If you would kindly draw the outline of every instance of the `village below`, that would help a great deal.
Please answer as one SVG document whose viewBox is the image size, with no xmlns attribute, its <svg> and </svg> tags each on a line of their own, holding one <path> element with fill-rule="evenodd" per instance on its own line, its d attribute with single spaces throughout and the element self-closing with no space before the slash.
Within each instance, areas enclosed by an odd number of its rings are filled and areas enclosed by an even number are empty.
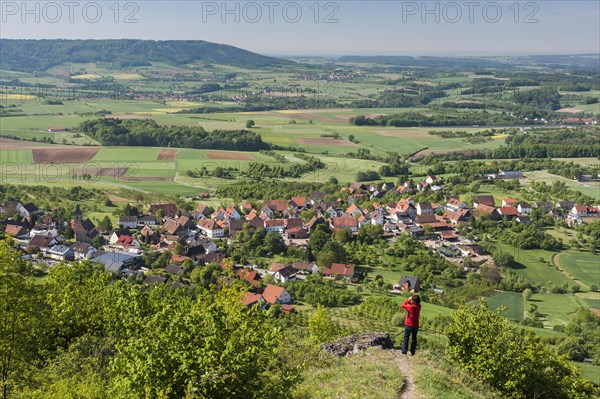
<svg viewBox="0 0 600 399">
<path fill-rule="evenodd" d="M 600 127 L 598 55 L 509 57 L 303 57 L 284 59 L 262 56 L 229 46 L 197 41 L 122 41 L 116 49 L 103 42 L 2 40 L 0 87 L 0 383 L 3 399 L 213 398 L 318 399 L 332 398 L 581 399 L 600 397 Z M 421 307 L 415 356 L 401 355 L 406 325 L 406 301 L 417 293 Z"/>
</svg>

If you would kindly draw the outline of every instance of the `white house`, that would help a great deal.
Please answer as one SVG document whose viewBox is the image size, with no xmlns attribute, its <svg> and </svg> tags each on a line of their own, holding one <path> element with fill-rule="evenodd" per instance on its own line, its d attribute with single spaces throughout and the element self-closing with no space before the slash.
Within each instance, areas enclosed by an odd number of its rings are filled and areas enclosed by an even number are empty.
<svg viewBox="0 0 600 399">
<path fill-rule="evenodd" d="M 74 256 L 75 261 L 76 260 L 92 259 L 97 251 L 92 245 L 86 243 L 82 243 L 76 242 L 71 246 Z"/>
<path fill-rule="evenodd" d="M 527 214 L 531 213 L 532 209 L 532 207 L 530 204 L 526 203 L 519 203 L 519 205 L 517 207 L 517 211 L 522 214 Z"/>
<path fill-rule="evenodd" d="M 290 265 L 288 265 L 276 271 L 273 276 L 274 276 L 275 280 L 281 283 L 285 283 L 289 281 L 292 281 L 296 279 L 297 272 L 295 268 Z"/>
<path fill-rule="evenodd" d="M 335 208 L 331 207 L 329 207 L 326 211 L 326 212 L 329 216 L 330 219 L 335 217 L 339 216 L 338 212 Z"/>
<path fill-rule="evenodd" d="M 201 219 L 197 224 L 198 228 L 207 236 L 211 238 L 218 237 L 223 237 L 225 234 L 225 230 L 214 221 L 209 219 Z"/>
<path fill-rule="evenodd" d="M 571 214 L 578 217 L 587 216 L 588 212 L 588 210 L 587 206 L 583 205 L 575 205 L 571 210 Z"/>
<path fill-rule="evenodd" d="M 56 228 L 45 225 L 36 225 L 31 229 L 29 233 L 29 237 L 32 238 L 37 235 L 54 237 L 58 236 L 58 232 Z"/>
<path fill-rule="evenodd" d="M 434 214 L 435 212 L 430 202 L 418 202 L 416 206 L 416 210 L 418 215 L 429 214 Z"/>
<path fill-rule="evenodd" d="M 430 185 L 437 181 L 436 177 L 433 175 L 428 175 L 425 181 L 426 181 L 426 183 L 430 184 Z"/>
<path fill-rule="evenodd" d="M 376 225 L 382 225 L 384 222 L 384 214 L 383 210 L 380 208 L 371 213 L 371 224 Z"/>
<path fill-rule="evenodd" d="M 140 225 L 149 226 L 153 226 L 157 224 L 157 221 L 155 216 L 151 215 L 145 215 L 138 217 L 138 224 Z"/>
<path fill-rule="evenodd" d="M 122 215 L 119 219 L 118 223 L 121 228 L 137 228 L 138 224 L 138 218 L 137 216 L 133 216 Z"/>
<path fill-rule="evenodd" d="M 56 245 L 49 249 L 46 254 L 49 257 L 56 260 L 61 260 L 61 261 L 73 259 L 73 252 L 71 248 L 65 245 Z"/>
<path fill-rule="evenodd" d="M 312 274 L 316 274 L 318 271 L 318 267 L 316 263 L 312 262 L 296 262 L 292 264 L 293 268 L 302 273 L 302 272 Z"/>
<path fill-rule="evenodd" d="M 460 210 L 461 209 L 466 209 L 467 205 L 459 199 L 457 198 L 451 198 L 447 201 L 446 208 L 455 212 Z"/>
<path fill-rule="evenodd" d="M 269 218 L 273 218 L 274 214 L 273 210 L 267 206 L 265 204 L 262 209 L 262 213 L 266 215 Z"/>
<path fill-rule="evenodd" d="M 233 207 L 230 207 L 225 211 L 225 215 L 230 219 L 237 220 L 239 220 L 241 216 L 237 210 Z"/>
<path fill-rule="evenodd" d="M 268 232 L 277 232 L 281 234 L 285 233 L 285 220 L 283 219 L 268 219 L 264 221 L 265 230 Z"/>
</svg>

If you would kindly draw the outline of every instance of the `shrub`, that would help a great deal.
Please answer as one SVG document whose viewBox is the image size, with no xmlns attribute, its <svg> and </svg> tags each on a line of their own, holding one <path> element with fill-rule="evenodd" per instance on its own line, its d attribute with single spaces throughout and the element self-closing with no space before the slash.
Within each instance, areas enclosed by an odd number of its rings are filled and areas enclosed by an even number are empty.
<svg viewBox="0 0 600 399">
<path fill-rule="evenodd" d="M 476 378 L 488 384 L 510 398 L 542 398 L 567 399 L 593 397 L 599 391 L 592 384 L 580 378 L 578 370 L 563 357 L 556 354 L 531 332 L 522 329 L 508 321 L 501 313 L 503 309 L 492 311 L 488 309 L 485 300 L 481 300 L 477 307 L 462 306 L 453 313 L 453 320 L 447 331 L 448 342 L 446 352 L 449 358 L 457 363 Z"/>
</svg>

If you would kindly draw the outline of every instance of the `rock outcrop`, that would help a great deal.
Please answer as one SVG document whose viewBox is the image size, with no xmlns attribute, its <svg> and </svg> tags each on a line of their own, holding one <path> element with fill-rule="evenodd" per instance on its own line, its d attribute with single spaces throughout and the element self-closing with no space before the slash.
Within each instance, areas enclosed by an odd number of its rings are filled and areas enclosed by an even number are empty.
<svg viewBox="0 0 600 399">
<path fill-rule="evenodd" d="M 345 337 L 335 341 L 322 344 L 319 348 L 330 355 L 341 357 L 353 354 L 363 351 L 370 347 L 378 346 L 384 349 L 393 349 L 393 343 L 389 334 L 381 332 L 376 332 L 372 333 L 366 333 Z"/>
</svg>

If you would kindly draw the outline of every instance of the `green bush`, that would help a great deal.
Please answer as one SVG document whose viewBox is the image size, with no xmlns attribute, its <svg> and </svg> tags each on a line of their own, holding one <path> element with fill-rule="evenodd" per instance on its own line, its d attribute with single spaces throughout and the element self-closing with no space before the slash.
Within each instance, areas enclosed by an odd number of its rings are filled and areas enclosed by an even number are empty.
<svg viewBox="0 0 600 399">
<path fill-rule="evenodd" d="M 501 313 L 503 309 L 495 311 L 489 310 L 485 300 L 481 300 L 478 306 L 472 307 L 462 306 L 453 313 L 453 320 L 447 331 L 448 343 L 446 349 L 447 356 L 476 378 L 496 389 L 508 398 L 549 398 L 560 399 L 589 398 L 600 392 L 590 383 L 580 378 L 578 370 L 563 357 L 556 354 L 531 332 L 522 329 L 508 321 Z"/>
</svg>

